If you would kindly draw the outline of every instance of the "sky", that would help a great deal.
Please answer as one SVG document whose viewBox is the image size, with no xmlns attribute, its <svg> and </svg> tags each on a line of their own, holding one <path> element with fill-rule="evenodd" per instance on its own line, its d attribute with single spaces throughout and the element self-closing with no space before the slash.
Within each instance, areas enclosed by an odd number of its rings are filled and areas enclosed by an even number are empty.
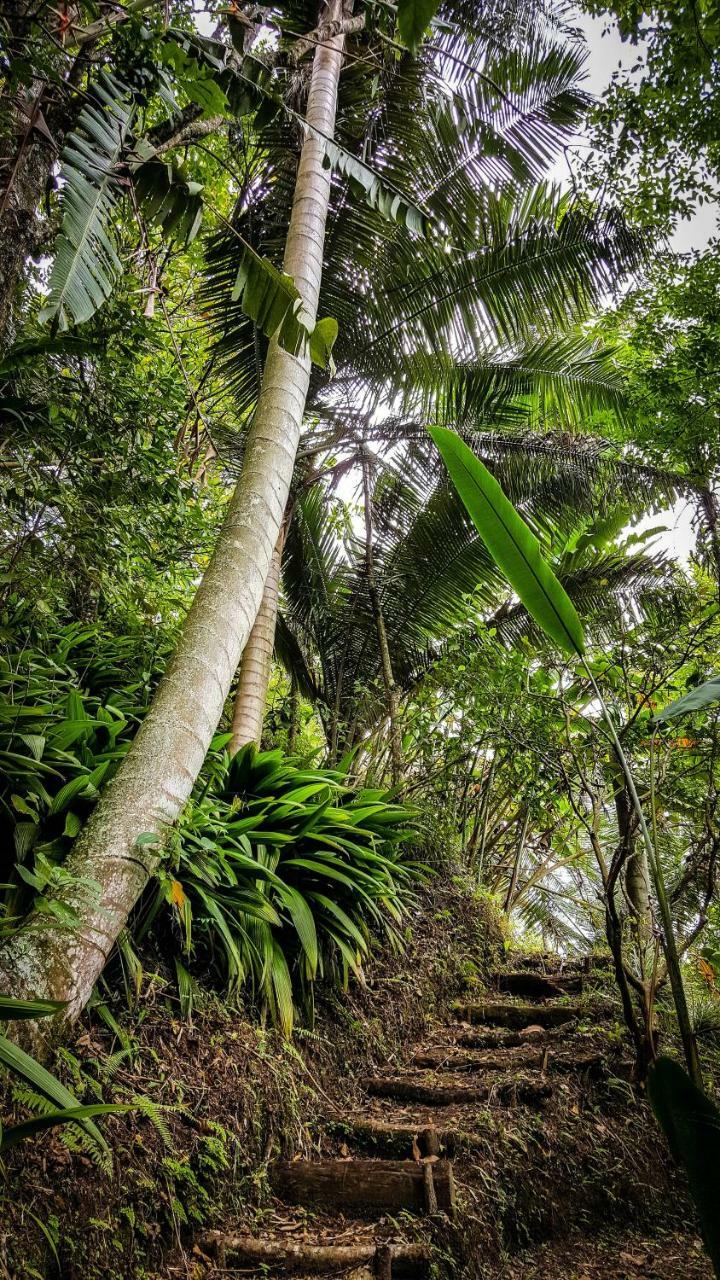
<svg viewBox="0 0 720 1280">
<path fill-rule="evenodd" d="M 586 87 L 593 95 L 600 97 L 609 83 L 612 75 L 619 67 L 627 69 L 638 59 L 638 47 L 622 42 L 616 22 L 610 23 L 607 17 L 596 17 L 583 14 L 578 16 L 577 25 L 583 30 L 588 43 L 589 59 Z M 705 205 L 693 218 L 679 223 L 671 239 L 672 247 L 679 252 L 704 249 L 712 235 L 717 235 L 719 210 L 716 205 Z"/>
</svg>

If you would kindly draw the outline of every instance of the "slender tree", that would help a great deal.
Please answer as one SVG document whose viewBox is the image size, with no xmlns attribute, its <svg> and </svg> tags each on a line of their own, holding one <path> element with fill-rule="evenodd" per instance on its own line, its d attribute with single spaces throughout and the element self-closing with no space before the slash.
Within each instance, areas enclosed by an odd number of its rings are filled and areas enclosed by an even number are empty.
<svg viewBox="0 0 720 1280">
<path fill-rule="evenodd" d="M 172 661 L 158 689 L 152 707 L 126 759 L 75 846 L 66 866 L 65 887 L 59 892 L 57 915 L 33 914 L 0 952 L 0 989 L 19 995 L 41 995 L 67 1002 L 62 1018 L 72 1021 L 84 1007 L 115 942 L 158 859 L 162 834 L 180 814 L 202 765 L 259 608 L 285 510 L 310 378 L 310 354 L 306 348 L 293 355 L 273 339 L 269 345 L 257 406 L 248 435 L 242 472 L 213 556 L 196 595 Z M 332 173 L 324 164 L 327 140 L 333 137 L 344 44 L 342 0 L 330 0 L 323 16 L 340 31 L 319 44 L 314 55 L 307 105 L 308 130 L 302 146 L 284 254 L 284 270 L 296 283 L 310 327 L 315 321 L 323 262 L 324 239 Z"/>
</svg>

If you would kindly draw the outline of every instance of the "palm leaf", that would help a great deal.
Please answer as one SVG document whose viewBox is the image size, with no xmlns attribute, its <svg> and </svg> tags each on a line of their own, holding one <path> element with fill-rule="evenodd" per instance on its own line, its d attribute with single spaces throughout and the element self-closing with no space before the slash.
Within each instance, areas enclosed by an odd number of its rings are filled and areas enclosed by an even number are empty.
<svg viewBox="0 0 720 1280">
<path fill-rule="evenodd" d="M 119 194 L 117 167 L 129 136 L 134 110 L 127 87 L 106 72 L 102 72 L 64 150 L 61 174 L 65 184 L 62 199 L 63 217 L 56 255 L 49 283 L 49 299 L 40 316 L 41 321 L 53 320 L 61 330 L 87 321 L 110 295 L 121 265 L 108 228 Z"/>
</svg>

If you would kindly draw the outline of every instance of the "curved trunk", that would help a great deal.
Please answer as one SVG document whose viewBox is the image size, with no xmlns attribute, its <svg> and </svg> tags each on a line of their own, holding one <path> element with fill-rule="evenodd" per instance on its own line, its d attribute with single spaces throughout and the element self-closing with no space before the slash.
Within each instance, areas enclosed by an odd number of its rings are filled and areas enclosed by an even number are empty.
<svg viewBox="0 0 720 1280">
<path fill-rule="evenodd" d="M 189 612 L 175 654 L 157 690 L 153 704 L 125 760 L 79 838 L 65 866 L 69 881 L 56 894 L 56 908 L 63 919 L 46 912 L 33 914 L 0 951 L 0 990 L 16 995 L 54 998 L 68 1002 L 61 1019 L 74 1020 L 83 1008 L 129 914 L 157 864 L 164 833 L 179 816 L 200 771 L 260 605 L 270 562 L 284 515 L 309 384 L 309 353 L 293 356 L 273 341 L 268 352 L 258 404 L 249 433 L 242 472 L 212 557 Z M 324 142 L 316 136 L 307 136 L 301 152 L 283 269 L 294 278 L 310 317 L 317 313 L 331 172 L 324 165 Z M 318 48 L 314 59 L 307 110 L 308 121 L 324 135 L 333 135 L 344 37 L 340 34 Z M 329 19 L 341 16 L 341 0 L 331 0 Z"/>
<path fill-rule="evenodd" d="M 241 659 L 232 722 L 232 737 L 229 746 L 230 754 L 234 755 L 241 747 L 249 743 L 260 745 L 263 727 L 274 645 L 282 555 L 285 531 L 282 527 L 273 553 L 260 607 Z"/>
</svg>

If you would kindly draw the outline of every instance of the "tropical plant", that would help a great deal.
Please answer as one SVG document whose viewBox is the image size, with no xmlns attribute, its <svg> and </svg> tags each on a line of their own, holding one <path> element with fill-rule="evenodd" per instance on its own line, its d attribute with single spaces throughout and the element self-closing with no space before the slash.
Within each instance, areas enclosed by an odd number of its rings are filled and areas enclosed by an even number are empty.
<svg viewBox="0 0 720 1280">
<path fill-rule="evenodd" d="M 353 788 L 344 771 L 297 766 L 278 750 L 259 753 L 251 743 L 229 761 L 219 737 L 209 777 L 186 811 L 159 873 L 157 889 L 150 887 L 131 922 L 130 933 L 142 940 L 169 904 L 180 928 L 184 963 L 206 976 L 213 968 L 232 996 L 243 987 L 268 1009 L 287 1035 L 292 1030 L 294 1005 L 311 1010 L 315 978 L 346 985 L 350 972 L 361 978 L 373 935 L 399 941 L 396 929 L 424 871 L 408 854 L 416 835 L 413 813 L 382 790 Z"/>
<path fill-rule="evenodd" d="M 484 466 L 466 445 L 450 432 L 436 428 L 432 434 L 459 494 L 489 550 L 528 610 L 541 627 L 568 656 L 579 659 L 597 702 L 641 832 L 643 849 L 656 894 L 661 925 L 663 950 L 688 1069 L 696 1086 L 701 1086 L 702 1080 L 696 1040 L 690 1021 L 671 909 L 656 839 L 652 840 L 630 764 L 611 714 L 586 657 L 586 645 L 583 630 L 571 601 L 542 555 L 539 542 Z M 650 806 L 654 831 L 656 822 L 653 775 L 651 771 Z"/>
<path fill-rule="evenodd" d="M 119 941 L 120 961 L 138 986 L 142 972 L 132 944 L 149 936 L 177 959 L 179 981 L 187 987 L 192 970 L 210 974 L 234 996 L 242 989 L 254 994 L 288 1033 L 292 1028 L 294 987 L 298 1005 L 311 1007 L 314 978 L 346 982 L 349 972 L 360 975 L 373 933 L 394 937 L 414 883 L 423 875 L 406 848 L 414 840 L 414 814 L 381 790 L 356 789 L 344 771 L 298 766 L 277 751 L 257 754 L 249 747 L 231 761 L 226 752 L 229 734 L 219 734 L 215 741 L 194 795 L 126 932 Z M 120 763 L 146 712 L 156 671 L 138 683 L 132 674 L 143 647 L 73 624 L 46 636 L 44 651 L 32 646 L 5 651 L 0 674 L 0 829 L 8 855 L 2 869 L 4 900 L 0 929 L 10 935 L 31 905 L 39 912 L 60 912 L 59 921 L 72 928 L 75 916 L 63 912 L 46 891 L 65 882 L 67 858 L 82 827 Z M 83 887 L 88 895 L 97 890 L 90 880 Z M 158 660 L 150 648 L 143 661 Z"/>
<path fill-rule="evenodd" d="M 416 295 L 410 322 L 418 339 L 435 345 L 459 333 L 486 333 L 488 320 L 512 343 L 521 319 L 542 329 L 583 309 L 623 266 L 638 261 L 638 245 L 612 214 L 593 215 L 574 207 L 558 223 L 556 198 L 535 190 L 518 212 L 513 197 L 516 180 L 538 171 L 574 123 L 585 99 L 575 86 L 579 61 L 538 42 L 528 59 L 505 55 L 506 28 L 498 41 L 494 34 L 495 6 L 489 5 L 478 32 L 475 7 L 447 5 L 452 25 L 439 33 L 439 53 L 420 50 L 416 58 L 399 59 L 384 39 L 394 20 L 383 6 L 371 9 L 364 34 L 348 30 L 346 37 L 374 50 L 386 72 L 372 77 L 361 60 L 343 81 L 340 110 L 336 108 L 346 34 L 340 4 L 333 2 L 322 17 L 334 30 L 314 53 L 299 167 L 288 166 L 273 184 L 286 203 L 273 231 L 278 256 L 302 297 L 302 325 L 311 334 L 317 320 L 328 211 L 336 198 L 344 227 L 371 257 L 388 256 L 401 289 L 387 293 L 378 336 L 393 337 L 399 302 L 407 316 L 409 295 Z M 234 291 L 252 353 L 252 413 L 241 475 L 216 547 L 183 628 L 174 659 L 126 759 L 75 846 L 66 868 L 71 878 L 58 894 L 83 919 L 71 975 L 62 973 L 66 939 L 57 931 L 58 964 L 46 963 L 53 935 L 46 918 L 30 917 L 20 938 L 6 942 L 0 973 L 12 968 L 12 951 L 20 944 L 24 953 L 23 973 L 34 990 L 56 997 L 72 995 L 63 1016 L 76 1017 L 96 981 L 101 957 L 118 936 L 157 861 L 159 849 L 144 837 L 173 825 L 190 793 L 219 720 L 238 660 L 255 620 L 287 502 L 311 377 L 311 355 L 306 342 L 296 355 L 271 338 L 260 384 L 257 329 L 242 311 L 242 290 L 236 291 L 238 253 L 222 286 L 223 306 L 231 323 Z M 363 279 L 327 278 L 325 305 L 356 346 L 368 292 Z M 500 115 L 488 112 L 487 53 L 497 60 L 501 78 L 526 89 L 530 106 L 505 103 Z M 410 167 L 409 193 L 419 192 L 439 232 L 435 241 L 419 235 L 415 201 L 393 178 Z M 89 899 L 72 888 L 73 880 L 105 883 L 113 867 L 113 903 Z M 355 163 L 338 162 L 333 137 L 337 122 L 356 150 Z M 383 155 L 383 175 L 365 183 L 357 173 L 376 146 Z M 541 111 L 531 89 L 536 68 L 553 108 Z M 518 5 L 518 45 L 529 44 L 528 5 Z M 280 30 L 282 59 L 299 34 L 293 18 Z M 330 176 L 333 163 L 355 178 L 348 186 Z M 396 119 L 398 146 L 390 146 L 391 131 L 377 121 Z M 509 266 L 503 290 L 494 286 L 500 265 Z M 400 200 L 381 198 L 388 181 L 394 183 Z M 355 203 L 358 182 L 374 209 Z M 451 107 L 446 90 L 449 78 L 456 81 Z M 461 62 L 469 67 L 458 81 L 455 71 Z M 493 248 L 493 225 L 504 228 Z M 272 111 L 286 128 L 288 113 Z"/>
<path fill-rule="evenodd" d="M 510 642 L 527 637 L 532 620 L 524 606 L 507 603 L 504 583 L 454 489 L 446 484 L 424 430 L 413 420 L 379 424 L 366 447 L 377 472 L 370 503 L 373 514 L 373 555 L 378 601 L 392 659 L 392 671 L 400 696 L 407 696 L 440 658 L 451 636 L 464 632 L 470 643 L 488 627 Z M 613 600 L 644 602 L 647 607 L 671 586 L 674 570 L 662 557 L 648 555 L 631 537 L 622 542 L 614 531 L 632 514 L 676 491 L 674 478 L 640 467 L 634 469 L 603 442 L 548 433 L 467 431 L 462 436 L 504 484 L 540 537 L 557 573 L 593 628 L 601 633 Z M 282 601 L 276 645 L 278 656 L 322 715 L 332 753 L 354 743 L 388 714 L 377 634 L 377 607 L 372 603 L 367 574 L 367 539 L 359 539 L 332 490 L 333 473 L 324 485 L 318 483 L 298 498 L 285 544 Z M 392 455 L 382 455 L 382 437 L 393 439 Z"/>
<path fill-rule="evenodd" d="M 0 1154 L 30 1137 L 49 1128 L 67 1125 L 77 1126 L 87 1148 L 98 1163 L 107 1168 L 109 1164 L 109 1147 L 93 1118 L 103 1115 L 124 1113 L 132 1108 L 127 1105 L 99 1103 L 81 1105 L 73 1094 L 53 1075 L 35 1059 L 4 1035 L 0 1033 L 0 1065 L 13 1081 L 22 1081 L 26 1087 L 22 1093 L 23 1101 L 30 1104 L 37 1114 L 26 1120 L 8 1127 L 0 1126 Z M 20 1000 L 0 995 L 0 1021 L 14 1021 L 49 1017 L 59 1012 L 55 1002 Z"/>
</svg>

